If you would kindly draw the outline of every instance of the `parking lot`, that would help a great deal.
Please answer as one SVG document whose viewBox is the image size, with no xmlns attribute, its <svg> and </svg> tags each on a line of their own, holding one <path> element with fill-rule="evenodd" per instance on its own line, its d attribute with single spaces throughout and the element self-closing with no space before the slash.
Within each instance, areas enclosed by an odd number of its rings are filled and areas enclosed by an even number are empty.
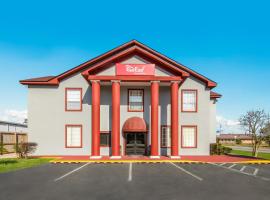
<svg viewBox="0 0 270 200">
<path fill-rule="evenodd" d="M 34 199 L 114 199 L 118 200 L 123 199 L 190 199 L 238 199 L 253 199 L 269 199 L 270 189 L 270 165 L 246 165 L 222 163 L 220 164 L 178 164 L 174 163 L 154 164 L 127 163 L 125 164 L 102 164 L 84 163 L 82 164 L 49 164 L 33 168 L 21 170 L 4 174 L 0 174 L 1 185 L 0 186 L 0 199 L 6 200 L 13 199 L 25 200 Z"/>
</svg>

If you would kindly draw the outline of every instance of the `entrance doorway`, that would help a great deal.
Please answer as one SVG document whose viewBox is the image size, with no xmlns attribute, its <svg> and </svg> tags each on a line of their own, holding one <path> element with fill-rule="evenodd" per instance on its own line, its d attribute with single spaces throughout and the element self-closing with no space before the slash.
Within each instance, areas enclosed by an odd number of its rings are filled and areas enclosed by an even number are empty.
<svg viewBox="0 0 270 200">
<path fill-rule="evenodd" d="M 146 153 L 146 133 L 129 132 L 131 133 L 126 133 L 126 155 L 145 155 Z"/>
</svg>

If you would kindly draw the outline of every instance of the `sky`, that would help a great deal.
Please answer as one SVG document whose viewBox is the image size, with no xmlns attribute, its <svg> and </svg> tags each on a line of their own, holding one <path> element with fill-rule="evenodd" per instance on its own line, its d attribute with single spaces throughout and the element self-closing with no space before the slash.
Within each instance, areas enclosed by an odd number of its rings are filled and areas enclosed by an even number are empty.
<svg viewBox="0 0 270 200">
<path fill-rule="evenodd" d="M 21 122 L 27 115 L 27 89 L 17 82 L 22 79 L 59 74 L 86 61 L 130 40 L 135 39 L 141 42 L 217 82 L 218 86 L 214 90 L 223 95 L 217 105 L 217 123 L 221 124 L 225 132 L 240 132 L 238 118 L 247 111 L 253 109 L 265 109 L 268 113 L 270 109 L 270 94 L 269 90 L 270 82 L 270 4 L 266 1 L 231 0 L 221 1 L 180 1 L 140 1 L 79 1 L 29 1 L 7 1 L 1 2 L 0 13 L 0 89 L 1 93 L 0 104 L 0 120 L 7 120 Z"/>
</svg>

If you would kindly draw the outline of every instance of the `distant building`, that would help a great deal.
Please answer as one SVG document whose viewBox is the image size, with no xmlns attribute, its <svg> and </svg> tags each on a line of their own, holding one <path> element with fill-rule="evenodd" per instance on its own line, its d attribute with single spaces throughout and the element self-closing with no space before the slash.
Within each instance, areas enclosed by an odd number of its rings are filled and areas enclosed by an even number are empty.
<svg viewBox="0 0 270 200">
<path fill-rule="evenodd" d="M 219 143 L 224 144 L 235 144 L 237 139 L 241 140 L 241 143 L 244 144 L 251 144 L 252 142 L 252 135 L 246 134 L 221 134 L 217 136 L 217 138 L 219 141 Z"/>
<path fill-rule="evenodd" d="M 27 124 L 17 123 L 14 122 L 0 121 L 0 132 L 11 132 L 22 133 L 26 133 L 27 131 Z"/>
</svg>

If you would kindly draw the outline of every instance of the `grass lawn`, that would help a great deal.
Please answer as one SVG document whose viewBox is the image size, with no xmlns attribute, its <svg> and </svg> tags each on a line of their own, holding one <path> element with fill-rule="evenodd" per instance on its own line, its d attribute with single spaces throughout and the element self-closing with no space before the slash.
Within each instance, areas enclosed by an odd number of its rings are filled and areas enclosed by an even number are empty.
<svg viewBox="0 0 270 200">
<path fill-rule="evenodd" d="M 28 168 L 31 167 L 36 166 L 47 163 L 52 159 L 50 158 L 34 158 L 22 159 L 12 158 L 9 158 L 5 159 L 0 159 L 0 173 L 9 172 L 7 171 L 12 171 L 20 169 Z"/>
<path fill-rule="evenodd" d="M 232 150 L 230 154 L 233 155 L 249 156 L 252 156 L 252 153 L 247 151 L 237 150 Z M 263 153 L 259 152 L 258 154 L 258 158 L 266 159 L 270 160 L 270 153 Z"/>
</svg>

